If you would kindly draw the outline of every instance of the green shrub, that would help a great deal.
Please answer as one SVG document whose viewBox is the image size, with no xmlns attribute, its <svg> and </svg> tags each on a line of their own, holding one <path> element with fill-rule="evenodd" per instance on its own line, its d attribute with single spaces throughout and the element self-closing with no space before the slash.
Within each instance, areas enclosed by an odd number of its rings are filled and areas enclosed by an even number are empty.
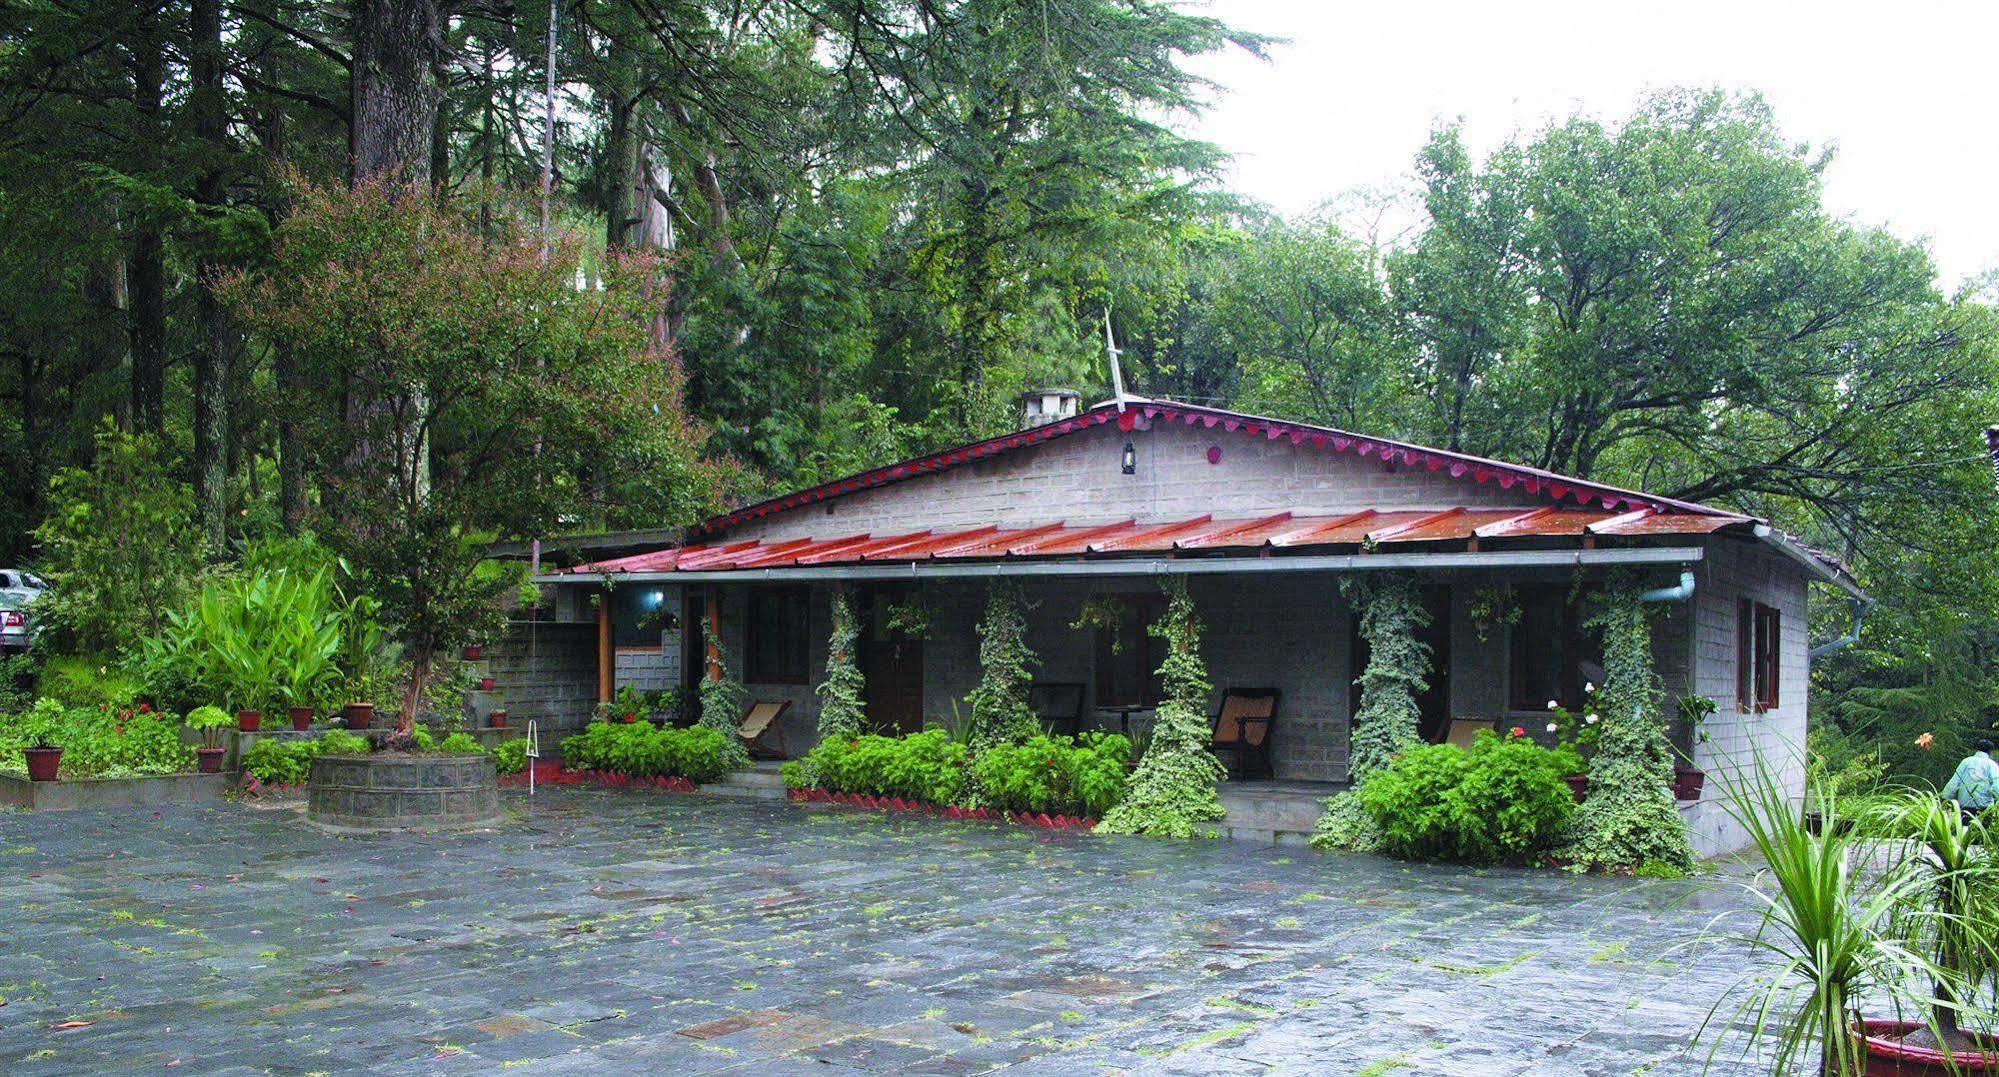
<svg viewBox="0 0 1999 1077">
<path fill-rule="evenodd" d="M 180 773 L 192 767 L 195 753 L 179 740 L 179 720 L 173 715 L 155 712 L 148 706 L 126 709 L 102 705 L 94 708 L 71 708 L 68 712 L 69 728 L 63 739 L 62 771 L 68 777 L 115 777 Z"/>
<path fill-rule="evenodd" d="M 593 722 L 582 732 L 566 738 L 560 743 L 564 765 L 572 769 L 601 770 L 636 777 L 682 777 L 697 783 L 715 781 L 734 767 L 729 742 L 723 734 L 702 725 L 684 729 L 656 727 L 646 722 L 623 723 Z"/>
<path fill-rule="evenodd" d="M 309 778 L 312 761 L 316 754 L 313 742 L 261 738 L 243 753 L 239 766 L 244 774 L 266 784 L 289 785 L 301 783 Z"/>
<path fill-rule="evenodd" d="M 53 698 L 71 707 L 96 707 L 106 705 L 123 708 L 133 705 L 140 696 L 140 684 L 137 679 L 121 670 L 114 661 L 94 655 L 72 655 L 45 659 L 38 675 L 36 689 L 38 695 Z"/>
<path fill-rule="evenodd" d="M 333 729 L 327 731 L 313 742 L 315 755 L 364 755 L 371 753 L 372 747 L 368 739 L 357 734 L 343 730 Z"/>
<path fill-rule="evenodd" d="M 426 726 L 421 723 L 413 724 L 410 733 L 411 742 L 416 751 L 429 752 L 435 749 L 435 737 Z"/>
<path fill-rule="evenodd" d="M 236 720 L 220 708 L 210 705 L 204 705 L 189 712 L 185 719 L 186 727 L 198 731 L 205 747 L 218 747 L 222 730 L 234 725 Z"/>
<path fill-rule="evenodd" d="M 1130 743 L 1124 736 L 1094 732 L 1077 739 L 1061 736 L 1036 735 L 1021 745 L 996 744 L 980 754 L 971 767 L 982 802 L 991 807 L 1007 811 L 1100 817 L 1123 800 L 1129 778 Z"/>
<path fill-rule="evenodd" d="M 493 750 L 493 754 L 497 773 L 502 776 L 523 773 L 528 765 L 526 738 L 516 738 L 499 743 Z"/>
<path fill-rule="evenodd" d="M 905 798 L 941 805 L 959 803 L 965 793 L 970 759 L 968 745 L 953 740 L 943 729 L 930 729 L 899 738 L 869 734 L 820 742 L 789 778 L 804 788 L 816 774 L 818 787 L 835 792 Z"/>
<path fill-rule="evenodd" d="M 436 743 L 435 751 L 448 754 L 484 754 L 486 750 L 478 740 L 463 732 L 455 732 Z"/>
<path fill-rule="evenodd" d="M 1544 749 L 1522 738 L 1501 739 L 1485 734 L 1468 751 L 1452 745 L 1421 745 L 1404 750 L 1388 769 L 1377 772 L 1358 792 L 1358 800 L 1380 831 L 1381 850 L 1395 856 L 1482 864 L 1519 861 L 1553 848 L 1577 807 L 1564 779 L 1569 761 L 1562 754 Z"/>
</svg>

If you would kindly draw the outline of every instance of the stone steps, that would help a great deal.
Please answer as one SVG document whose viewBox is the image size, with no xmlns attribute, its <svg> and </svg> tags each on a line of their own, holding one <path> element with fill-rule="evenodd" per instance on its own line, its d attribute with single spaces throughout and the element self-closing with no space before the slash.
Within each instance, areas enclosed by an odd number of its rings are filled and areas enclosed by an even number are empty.
<svg viewBox="0 0 1999 1077">
<path fill-rule="evenodd" d="M 1331 783 L 1233 782 L 1221 785 L 1219 795 L 1227 814 L 1220 824 L 1223 835 L 1229 839 L 1283 844 L 1301 844 L 1308 838 L 1324 810 L 1322 801 L 1343 787 Z"/>
<path fill-rule="evenodd" d="M 779 764 L 772 762 L 757 762 L 751 769 L 729 773 L 722 781 L 702 786 L 700 791 L 707 794 L 742 799 L 765 800 L 783 800 L 787 796 L 778 768 Z"/>
</svg>

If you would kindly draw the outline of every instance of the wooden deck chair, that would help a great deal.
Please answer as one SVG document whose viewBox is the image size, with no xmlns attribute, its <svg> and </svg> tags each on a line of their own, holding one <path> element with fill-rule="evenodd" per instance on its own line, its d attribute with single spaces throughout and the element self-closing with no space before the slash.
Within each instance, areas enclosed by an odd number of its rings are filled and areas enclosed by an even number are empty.
<svg viewBox="0 0 1999 1077">
<path fill-rule="evenodd" d="M 1049 732 L 1073 736 L 1079 734 L 1083 715 L 1084 685 L 1080 683 L 1043 683 L 1032 685 L 1029 690 L 1029 703 L 1038 719 Z"/>
<path fill-rule="evenodd" d="M 790 700 L 754 701 L 742 718 L 737 730 L 752 758 L 782 760 L 788 759 L 779 718 L 790 706 Z"/>
<path fill-rule="evenodd" d="M 1213 722 L 1211 749 L 1222 755 L 1230 778 L 1273 777 L 1271 742 L 1279 690 L 1272 688 L 1231 688 L 1225 692 Z"/>
<path fill-rule="evenodd" d="M 1496 730 L 1497 720 L 1489 718 L 1454 718 L 1450 721 L 1440 742 L 1450 744 L 1469 749 L 1475 741 L 1477 733 L 1481 731 L 1492 732 Z"/>
</svg>

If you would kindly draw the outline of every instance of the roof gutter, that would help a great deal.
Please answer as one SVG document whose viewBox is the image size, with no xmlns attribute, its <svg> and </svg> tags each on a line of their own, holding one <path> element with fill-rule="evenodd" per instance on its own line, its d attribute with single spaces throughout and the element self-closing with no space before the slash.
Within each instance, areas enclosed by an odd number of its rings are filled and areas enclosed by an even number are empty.
<svg viewBox="0 0 1999 1077">
<path fill-rule="evenodd" d="M 597 585 L 608 576 L 617 581 L 707 583 L 818 580 L 903 580 L 944 578 L 1142 576 L 1512 568 L 1573 568 L 1597 566 L 1678 564 L 1684 567 L 1705 558 L 1701 547 L 1650 547 L 1625 549 L 1535 550 L 1496 552 L 1383 553 L 1258 557 L 1142 558 L 1077 561 L 922 561 L 905 563 L 778 567 L 758 569 L 541 574 L 534 581 L 541 584 Z"/>
<path fill-rule="evenodd" d="M 1872 602 L 1854 581 L 1834 569 L 1824 561 L 1803 549 L 1768 524 L 1758 523 L 1753 527 L 1753 533 L 1756 538 L 1804 567 L 1818 579 L 1838 587 L 1847 593 L 1851 599 Z"/>
<path fill-rule="evenodd" d="M 1865 598 L 1856 598 L 1849 601 L 1852 619 L 1850 629 L 1845 635 L 1812 648 L 1808 652 L 1808 659 L 1814 660 L 1841 650 L 1858 641 L 1861 633 L 1866 613 L 1873 604 L 1873 600 Z"/>
</svg>

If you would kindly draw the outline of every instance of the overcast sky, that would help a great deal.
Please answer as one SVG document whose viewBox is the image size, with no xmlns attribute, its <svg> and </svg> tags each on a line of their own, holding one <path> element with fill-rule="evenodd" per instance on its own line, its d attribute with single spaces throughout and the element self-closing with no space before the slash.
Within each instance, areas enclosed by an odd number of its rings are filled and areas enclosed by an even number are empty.
<svg viewBox="0 0 1999 1077">
<path fill-rule="evenodd" d="M 1622 118 L 1648 89 L 1685 85 L 1756 89 L 1769 99 L 1788 139 L 1838 146 L 1825 189 L 1831 210 L 1910 238 L 1926 237 L 1947 288 L 1999 262 L 1999 3 L 1780 3 L 1773 0 L 1634 2 L 1630 0 L 1207 0 L 1206 10 L 1242 28 L 1291 39 L 1266 63 L 1241 54 L 1197 59 L 1194 69 L 1229 88 L 1192 131 L 1236 155 L 1231 187 L 1293 215 L 1352 189 L 1412 183 L 1411 161 L 1434 123 L 1462 116 L 1475 151 L 1579 109 L 1606 118 Z"/>
</svg>

